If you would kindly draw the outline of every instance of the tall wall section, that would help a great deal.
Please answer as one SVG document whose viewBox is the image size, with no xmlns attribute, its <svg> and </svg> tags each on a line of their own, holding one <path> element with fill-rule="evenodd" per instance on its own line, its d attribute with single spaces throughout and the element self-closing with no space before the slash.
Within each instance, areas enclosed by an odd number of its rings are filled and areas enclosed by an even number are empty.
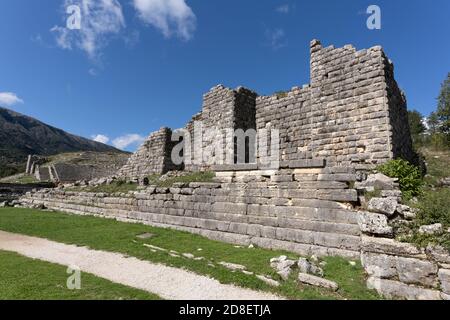
<svg viewBox="0 0 450 320">
<path fill-rule="evenodd" d="M 162 174 L 168 171 L 180 169 L 180 166 L 175 165 L 171 160 L 171 154 L 174 143 L 171 141 L 172 135 L 171 129 L 167 128 L 161 128 L 159 131 L 152 133 L 138 150 L 137 152 L 130 157 L 126 165 L 119 170 L 118 175 L 121 177 L 125 177 L 131 179 L 142 178 L 154 174 Z"/>
<path fill-rule="evenodd" d="M 412 153 L 411 139 L 407 124 L 406 103 L 393 77 L 393 66 L 386 57 L 381 47 L 375 47 L 365 50 L 357 51 L 350 45 L 340 48 L 328 47 L 324 49 L 318 40 L 312 40 L 311 45 L 311 83 L 301 88 L 296 88 L 285 94 L 266 97 L 258 97 L 256 108 L 257 129 L 275 128 L 280 130 L 280 160 L 287 161 L 305 159 L 325 158 L 329 164 L 352 165 L 360 164 L 364 166 L 381 163 L 400 155 L 411 160 Z"/>
<path fill-rule="evenodd" d="M 191 139 L 191 152 L 185 158 L 187 163 L 185 167 L 189 171 L 210 169 L 214 164 L 231 164 L 236 163 L 233 136 L 234 130 L 241 129 L 245 131 L 249 129 L 256 129 L 256 100 L 257 94 L 250 90 L 240 87 L 234 90 L 218 85 L 203 96 L 203 104 L 201 113 L 195 115 L 185 128 L 190 133 Z M 196 162 L 194 152 L 195 147 L 194 138 L 194 122 L 202 122 L 202 129 L 201 127 L 202 136 L 201 141 L 197 140 L 197 146 L 202 146 L 202 153 L 203 163 Z M 222 154 L 217 154 L 217 150 L 222 150 Z M 200 139 L 198 135 L 196 138 Z"/>
</svg>

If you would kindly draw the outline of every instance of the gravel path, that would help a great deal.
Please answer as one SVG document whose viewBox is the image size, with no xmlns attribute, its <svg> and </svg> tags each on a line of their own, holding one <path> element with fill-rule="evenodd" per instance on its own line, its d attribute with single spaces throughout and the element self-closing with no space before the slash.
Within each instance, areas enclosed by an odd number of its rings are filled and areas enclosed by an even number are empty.
<svg viewBox="0 0 450 320">
<path fill-rule="evenodd" d="M 126 257 L 122 254 L 93 250 L 84 247 L 80 247 L 55 242 L 44 239 L 32 237 L 0 231 L 0 250 L 15 252 L 27 257 L 67 266 L 76 266 L 83 271 L 111 281 L 154 293 L 165 299 L 178 300 L 277 300 L 281 298 L 271 294 L 219 283 L 217 280 L 195 274 L 184 270 L 144 261 L 131 257 Z"/>
</svg>

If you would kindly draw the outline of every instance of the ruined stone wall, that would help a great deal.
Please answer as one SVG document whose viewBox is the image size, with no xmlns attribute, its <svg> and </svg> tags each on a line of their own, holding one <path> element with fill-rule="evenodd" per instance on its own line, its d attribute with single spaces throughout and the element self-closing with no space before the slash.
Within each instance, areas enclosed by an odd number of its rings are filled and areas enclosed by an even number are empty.
<svg viewBox="0 0 450 320">
<path fill-rule="evenodd" d="M 353 168 L 336 168 L 259 171 L 227 172 L 217 173 L 218 183 L 179 183 L 170 188 L 158 188 L 150 186 L 133 194 L 115 194 L 76 192 L 59 189 L 27 194 L 21 201 L 31 206 L 43 204 L 48 208 L 78 214 L 91 214 L 140 222 L 152 225 L 179 229 L 199 234 L 213 239 L 247 245 L 252 244 L 267 248 L 288 250 L 305 255 L 337 255 L 359 259 L 360 241 L 360 233 L 357 221 L 357 213 L 348 209 L 348 202 L 357 201 L 357 192 L 349 187 L 356 177 Z"/>
<path fill-rule="evenodd" d="M 391 61 L 385 58 L 384 60 L 385 66 L 385 73 L 387 97 L 390 123 L 391 139 L 393 157 L 396 158 L 400 157 L 420 166 L 421 165 L 417 154 L 413 151 L 412 140 L 410 132 L 407 109 L 407 103 L 406 98 L 394 78 L 394 66 Z"/>
<path fill-rule="evenodd" d="M 204 95 L 202 111 L 193 118 L 185 127 L 191 134 L 191 147 L 185 156 L 187 160 L 184 168 L 190 171 L 211 169 L 214 162 L 228 165 L 240 162 L 254 162 L 267 163 L 270 154 L 254 157 L 248 151 L 244 160 L 236 158 L 236 146 L 232 132 L 237 129 L 269 130 L 267 142 L 268 150 L 271 143 L 270 129 L 279 129 L 279 159 L 282 168 L 292 167 L 292 163 L 300 160 L 325 161 L 331 165 L 353 165 L 359 168 L 368 168 L 396 157 L 402 157 L 417 163 L 412 147 L 407 118 L 406 101 L 394 79 L 393 66 L 379 46 L 358 51 L 351 45 L 347 45 L 342 48 L 323 47 L 319 41 L 313 40 L 310 46 L 311 57 L 310 66 L 311 70 L 310 83 L 302 88 L 294 87 L 291 91 L 270 96 L 258 97 L 256 93 L 241 87 L 234 90 L 218 85 Z M 150 158 L 144 155 L 148 147 L 144 146 L 135 157 L 141 160 L 133 166 L 142 166 L 147 160 L 150 172 L 160 172 L 161 164 L 157 158 Z M 194 142 L 194 121 L 201 121 L 203 126 L 203 135 L 196 148 Z M 194 162 L 194 150 L 202 150 L 202 155 Z M 142 168 L 133 173 L 135 174 L 146 170 Z"/>
<path fill-rule="evenodd" d="M 255 110 L 257 94 L 250 90 L 240 87 L 234 90 L 218 85 L 205 94 L 203 98 L 203 104 L 201 113 L 195 115 L 185 128 L 190 133 L 191 143 L 191 153 L 185 156 L 190 158 L 190 163 L 186 164 L 185 169 L 191 171 L 211 169 L 212 165 L 220 163 L 227 164 L 232 164 L 236 162 L 234 142 L 233 130 L 242 129 L 245 131 L 249 129 L 256 129 L 256 112 Z M 194 141 L 194 122 L 202 122 L 202 137 Z M 204 160 L 202 164 L 195 163 L 194 149 L 201 146 L 202 148 L 202 157 Z M 219 156 L 216 151 L 222 148 L 222 152 Z"/>
<path fill-rule="evenodd" d="M 126 165 L 121 168 L 117 174 L 121 177 L 125 177 L 131 179 L 141 178 L 155 174 L 162 174 L 170 170 L 176 170 L 181 167 L 175 165 L 171 160 L 171 153 L 174 143 L 171 141 L 172 137 L 172 131 L 168 128 L 161 128 L 159 131 L 152 133 L 138 150 L 137 152 L 130 157 Z"/>
<path fill-rule="evenodd" d="M 368 236 L 362 236 L 361 253 L 362 264 L 369 276 L 367 283 L 369 288 L 374 289 L 387 298 L 402 298 L 412 300 L 450 300 L 450 256 L 447 250 L 440 251 L 430 247 L 426 249 L 420 249 L 410 244 L 398 242 L 392 239 L 380 238 Z"/>
<path fill-rule="evenodd" d="M 256 114 L 258 130 L 269 127 L 280 129 L 280 155 L 282 161 L 301 159 L 325 158 L 329 164 L 377 164 L 390 159 L 397 155 L 404 155 L 411 151 L 411 145 L 403 144 L 403 150 L 393 153 L 394 145 L 401 146 L 397 141 L 407 141 L 410 137 L 409 131 L 405 127 L 404 116 L 406 112 L 406 104 L 398 98 L 398 92 L 392 72 L 386 66 L 390 65 L 381 48 L 377 47 L 359 51 L 348 45 L 342 48 L 324 47 L 315 39 L 311 44 L 311 83 L 302 89 L 296 88 L 285 94 L 257 98 Z"/>
</svg>

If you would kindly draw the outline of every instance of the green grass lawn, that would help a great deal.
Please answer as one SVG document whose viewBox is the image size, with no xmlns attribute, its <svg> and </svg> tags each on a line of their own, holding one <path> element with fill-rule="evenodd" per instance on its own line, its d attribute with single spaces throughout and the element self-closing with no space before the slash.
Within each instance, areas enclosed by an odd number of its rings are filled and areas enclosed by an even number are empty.
<svg viewBox="0 0 450 320">
<path fill-rule="evenodd" d="M 326 278 L 336 281 L 340 287 L 337 293 L 308 286 L 299 286 L 296 282 L 294 276 L 277 288 L 271 287 L 252 275 L 247 275 L 240 272 L 233 272 L 217 264 L 222 261 L 245 265 L 249 271 L 259 274 L 272 276 L 275 280 L 281 280 L 269 264 L 270 259 L 284 254 L 294 259 L 299 257 L 295 254 L 279 251 L 274 251 L 258 248 L 245 248 L 207 239 L 203 237 L 184 232 L 146 226 L 139 224 L 126 223 L 101 218 L 54 213 L 25 209 L 5 208 L 0 210 L 0 230 L 45 238 L 55 241 L 89 247 L 93 249 L 117 252 L 142 259 L 189 270 L 202 275 L 208 275 L 218 280 L 222 283 L 232 283 L 248 288 L 269 291 L 294 299 L 375 299 L 379 298 L 377 294 L 366 288 L 364 272 L 358 260 L 354 267 L 346 259 L 335 257 L 328 257 L 323 260 L 328 264 L 323 268 Z M 166 252 L 159 251 L 153 252 L 143 244 L 148 244 L 182 253 L 190 253 L 198 257 L 204 257 L 204 260 L 194 260 L 182 257 L 172 257 Z M 136 236 L 149 232 L 154 236 L 147 239 L 140 239 Z"/>
<path fill-rule="evenodd" d="M 0 251 L 0 300 L 80 300 L 151 300 L 155 300 L 160 298 L 156 295 L 122 285 L 113 283 L 107 280 L 92 275 L 87 273 L 81 273 L 81 286 L 80 290 L 69 290 L 67 287 L 67 278 L 71 275 L 66 273 L 67 267 L 21 256 L 17 254 L 3 251 Z"/>
<path fill-rule="evenodd" d="M 38 181 L 33 175 L 23 174 L 20 174 L 2 179 L 1 182 L 5 183 L 24 184 L 29 184 L 38 183 L 41 181 Z"/>
</svg>

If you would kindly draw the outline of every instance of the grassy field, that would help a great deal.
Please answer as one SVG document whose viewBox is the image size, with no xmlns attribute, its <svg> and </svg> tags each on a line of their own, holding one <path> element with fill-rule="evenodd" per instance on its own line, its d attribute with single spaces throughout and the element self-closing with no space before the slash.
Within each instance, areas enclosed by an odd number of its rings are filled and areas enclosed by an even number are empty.
<svg viewBox="0 0 450 320">
<path fill-rule="evenodd" d="M 39 183 L 39 182 L 33 175 L 29 175 L 24 173 L 20 174 L 17 174 L 17 175 L 1 179 L 0 182 L 6 183 L 23 184 L 28 184 Z"/>
<path fill-rule="evenodd" d="M 45 212 L 35 210 L 11 208 L 0 209 L 0 230 L 45 238 L 55 241 L 89 247 L 93 249 L 117 252 L 142 259 L 189 270 L 202 275 L 208 275 L 224 283 L 232 283 L 248 288 L 269 291 L 294 299 L 375 299 L 379 298 L 374 292 L 367 289 L 365 283 L 365 275 L 358 260 L 353 266 L 346 259 L 335 257 L 328 257 L 323 259 L 326 263 L 324 270 L 326 278 L 337 282 L 341 288 L 336 293 L 307 286 L 298 286 L 294 275 L 287 281 L 283 281 L 280 287 L 274 288 L 264 283 L 253 275 L 249 275 L 239 272 L 233 272 L 218 264 L 221 261 L 239 264 L 246 266 L 248 271 L 263 275 L 268 275 L 279 281 L 279 277 L 269 264 L 270 259 L 284 254 L 294 259 L 299 258 L 295 254 L 279 251 L 274 251 L 258 248 L 246 248 L 207 239 L 203 237 L 184 232 L 146 226 L 139 224 L 126 223 L 100 218 Z M 195 260 L 182 257 L 182 253 L 190 253 L 198 257 L 203 257 L 203 260 Z M 156 246 L 168 250 L 153 252 L 143 244 Z M 141 239 L 137 236 L 150 232 L 153 236 L 147 239 Z M 171 250 L 177 251 L 181 257 L 173 257 L 167 253 Z"/>
<path fill-rule="evenodd" d="M 80 300 L 131 300 L 135 299 L 144 300 L 155 300 L 160 298 L 156 295 L 129 287 L 114 283 L 87 273 L 81 273 L 81 286 L 80 290 L 69 290 L 66 285 L 69 274 L 67 274 L 67 267 L 38 260 L 34 260 L 10 252 L 0 251 L 0 300 Z"/>
</svg>

